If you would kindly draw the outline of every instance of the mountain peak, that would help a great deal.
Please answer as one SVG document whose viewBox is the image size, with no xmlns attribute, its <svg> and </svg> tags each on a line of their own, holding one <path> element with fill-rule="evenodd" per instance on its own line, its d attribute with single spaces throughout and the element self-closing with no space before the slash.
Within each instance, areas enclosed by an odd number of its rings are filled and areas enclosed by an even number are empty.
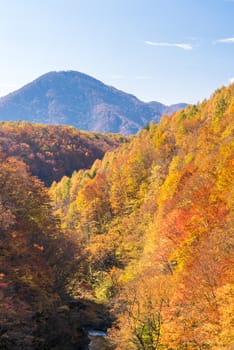
<svg viewBox="0 0 234 350">
<path fill-rule="evenodd" d="M 45 74 L 14 92 L 4 97 L 0 98 L 0 120 L 5 121 L 10 121 L 23 120 L 33 122 L 51 124 L 60 124 L 71 125 L 84 130 L 106 132 L 119 132 L 125 134 L 135 133 L 152 120 L 158 121 L 166 109 L 167 113 L 169 107 L 157 102 L 145 103 L 141 101 L 134 96 L 107 85 L 100 81 L 86 74 L 72 70 L 67 71 L 52 71 Z"/>
</svg>

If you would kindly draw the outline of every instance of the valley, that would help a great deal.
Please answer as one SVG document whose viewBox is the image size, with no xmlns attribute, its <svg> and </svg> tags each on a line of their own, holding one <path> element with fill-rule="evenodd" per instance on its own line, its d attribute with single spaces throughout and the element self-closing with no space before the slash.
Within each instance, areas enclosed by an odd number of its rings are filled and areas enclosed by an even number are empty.
<svg viewBox="0 0 234 350">
<path fill-rule="evenodd" d="M 234 84 L 215 90 L 210 99 L 163 117 L 158 124 L 151 122 L 136 135 L 129 137 L 119 135 L 84 132 L 67 126 L 51 126 L 26 122 L 1 122 L 0 127 L 0 233 L 0 348 L 7 350 L 68 350 L 87 349 L 146 350 L 159 349 L 170 350 L 231 349 L 233 344 L 232 318 L 234 313 L 232 300 L 233 286 L 232 256 L 233 252 L 233 163 Z"/>
</svg>

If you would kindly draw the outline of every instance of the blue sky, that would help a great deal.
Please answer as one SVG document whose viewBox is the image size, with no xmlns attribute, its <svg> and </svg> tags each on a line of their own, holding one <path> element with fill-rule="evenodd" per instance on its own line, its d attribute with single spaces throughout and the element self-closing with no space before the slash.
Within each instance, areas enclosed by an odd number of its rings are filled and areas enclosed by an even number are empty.
<svg viewBox="0 0 234 350">
<path fill-rule="evenodd" d="M 155 100 L 169 104 L 179 102 L 195 103 L 209 97 L 214 90 L 234 80 L 234 0 L 0 0 L 0 96 L 5 95 L 51 70 L 76 70 L 90 75 L 122 90 L 133 94 L 145 101 Z"/>
</svg>

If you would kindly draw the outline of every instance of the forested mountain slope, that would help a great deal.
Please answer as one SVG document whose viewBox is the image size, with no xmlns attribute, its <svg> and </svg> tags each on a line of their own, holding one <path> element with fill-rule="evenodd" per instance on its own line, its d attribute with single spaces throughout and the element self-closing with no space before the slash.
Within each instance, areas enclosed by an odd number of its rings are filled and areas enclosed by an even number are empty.
<svg viewBox="0 0 234 350">
<path fill-rule="evenodd" d="M 72 127 L 35 124 L 24 122 L 0 122 L 0 158 L 5 159 L 11 157 L 15 157 L 25 162 L 29 167 L 32 174 L 40 178 L 46 185 L 50 185 L 54 181 L 59 181 L 63 175 L 71 175 L 74 170 L 90 168 L 94 161 L 103 157 L 106 151 L 111 150 L 119 146 L 122 142 L 127 142 L 127 138 L 117 134 L 106 134 L 82 132 Z"/>
<path fill-rule="evenodd" d="M 91 169 L 74 173 L 71 178 L 65 177 L 58 183 L 53 183 L 50 192 L 54 202 L 54 206 L 62 220 L 63 226 L 74 238 L 81 248 L 81 253 L 88 266 L 89 275 L 82 282 L 78 279 L 73 281 L 73 295 L 87 294 L 103 301 L 109 302 L 117 319 L 109 333 L 109 338 L 114 348 L 119 350 L 154 349 L 182 350 L 189 349 L 232 349 L 234 336 L 232 326 L 234 310 L 232 301 L 233 289 L 233 276 L 231 260 L 233 253 L 233 151 L 234 105 L 234 84 L 216 91 L 210 99 L 161 120 L 158 125 L 150 124 L 147 130 L 143 130 L 128 144 L 123 145 L 118 151 L 107 153 L 102 161 L 97 161 Z"/>
<path fill-rule="evenodd" d="M 69 322 L 58 313 L 57 308 L 61 305 L 65 286 L 71 272 L 71 262 L 74 258 L 74 250 L 71 242 L 61 231 L 58 220 L 54 216 L 47 191 L 37 178 L 30 176 L 27 168 L 23 162 L 12 158 L 0 162 L 0 301 L 0 349 L 11 350 L 19 350 L 52 349 L 54 343 L 61 344 L 64 338 L 71 337 L 71 332 L 69 328 Z M 79 343 L 79 334 L 75 340 Z"/>
</svg>

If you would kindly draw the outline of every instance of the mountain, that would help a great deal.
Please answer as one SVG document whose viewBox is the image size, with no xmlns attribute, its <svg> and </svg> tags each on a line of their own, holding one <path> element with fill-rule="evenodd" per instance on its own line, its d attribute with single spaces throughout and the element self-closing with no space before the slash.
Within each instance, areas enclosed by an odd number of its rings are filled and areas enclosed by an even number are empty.
<svg viewBox="0 0 234 350">
<path fill-rule="evenodd" d="M 132 134 L 137 132 L 152 120 L 156 122 L 160 120 L 161 115 L 165 113 L 169 114 L 186 106 L 185 104 L 181 104 L 170 106 L 166 106 L 157 102 L 144 103 L 132 95 L 121 91 L 113 87 L 106 85 L 100 81 L 80 72 L 72 71 L 63 71 L 59 72 L 50 72 L 42 76 L 18 90 L 4 97 L 0 98 L 0 121 L 14 121 L 21 120 L 39 123 L 71 125 L 82 130 L 128 134 Z"/>
<path fill-rule="evenodd" d="M 183 109 L 187 107 L 187 104 L 185 103 L 171 104 L 173 105 L 167 106 L 159 102 L 158 102 L 153 101 L 146 104 L 154 111 L 155 115 L 158 115 L 163 116 L 161 115 L 166 114 L 168 115 L 174 113 L 179 110 Z"/>
</svg>

